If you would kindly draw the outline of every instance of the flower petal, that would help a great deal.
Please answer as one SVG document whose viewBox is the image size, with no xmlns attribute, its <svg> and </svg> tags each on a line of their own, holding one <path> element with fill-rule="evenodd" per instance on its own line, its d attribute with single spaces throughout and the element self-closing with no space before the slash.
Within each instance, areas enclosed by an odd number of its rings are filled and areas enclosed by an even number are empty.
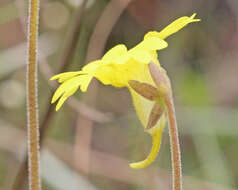
<svg viewBox="0 0 238 190">
<path fill-rule="evenodd" d="M 93 71 L 94 73 L 96 69 L 104 63 L 104 61 L 100 60 L 95 60 L 97 61 L 93 61 L 89 63 L 82 68 L 82 71 L 86 73 L 91 73 L 92 75 Z"/>
<path fill-rule="evenodd" d="M 157 38 L 161 38 L 159 32 L 155 31 L 149 31 L 151 32 L 147 32 L 144 37 L 144 39 L 145 39 L 153 37 Z"/>
<path fill-rule="evenodd" d="M 198 22 L 201 20 L 199 19 L 194 19 L 196 15 L 196 13 L 195 12 L 192 16 L 188 17 L 187 16 L 181 17 L 178 19 L 177 19 L 170 24 L 166 27 L 160 32 L 153 31 L 146 34 L 144 38 L 146 39 L 150 37 L 156 37 L 161 39 L 165 39 L 169 36 L 177 32 L 183 28 L 190 23 L 194 22 Z"/>
<path fill-rule="evenodd" d="M 131 58 L 129 54 L 127 52 L 126 54 L 122 54 L 124 55 L 118 57 L 115 59 L 113 59 L 115 60 L 110 63 L 112 64 L 124 64 L 128 62 Z"/>
<path fill-rule="evenodd" d="M 58 88 L 54 94 L 51 103 L 52 103 L 56 102 L 59 98 L 61 98 L 60 99 L 57 105 L 56 110 L 57 111 L 62 105 L 67 98 L 75 93 L 79 86 L 84 93 L 86 91 L 89 84 L 93 77 L 93 75 L 85 74 L 84 75 L 80 75 L 72 78 L 62 83 Z"/>
<path fill-rule="evenodd" d="M 93 75 L 85 75 L 81 77 L 81 87 L 80 88 L 82 92 L 86 92 L 89 84 L 91 81 L 93 77 Z"/>
<path fill-rule="evenodd" d="M 194 22 L 198 22 L 201 20 L 199 19 L 195 19 L 193 18 L 197 15 L 195 14 L 194 14 L 190 17 L 185 16 L 178 19 L 173 22 L 161 31 L 160 34 L 161 39 L 164 39 L 173 34 L 177 32 L 183 28 L 190 23 Z"/>
<path fill-rule="evenodd" d="M 64 94 L 59 100 L 56 106 L 56 111 L 58 111 L 69 96 L 73 95 L 78 89 L 78 86 L 75 87 L 65 93 Z"/>
<path fill-rule="evenodd" d="M 145 128 L 146 126 L 148 121 L 149 115 L 154 104 L 154 102 L 147 99 L 142 96 L 135 91 L 130 86 L 129 89 L 132 96 L 133 104 L 134 106 L 139 119 L 144 127 Z"/>
<path fill-rule="evenodd" d="M 136 76 L 140 76 L 144 74 L 140 72 L 144 71 L 146 66 L 147 68 L 147 64 L 139 62 L 133 59 L 128 55 L 129 56 L 122 56 L 119 58 L 123 57 L 122 59 L 118 59 L 113 62 L 105 64 L 104 64 L 97 69 L 94 76 L 105 85 L 111 85 L 115 87 L 123 87 L 128 86 L 128 81 L 134 78 L 139 78 Z M 125 62 L 123 61 L 128 60 Z"/>
<path fill-rule="evenodd" d="M 122 55 L 126 53 L 127 51 L 127 47 L 125 45 L 121 44 L 118 45 L 109 50 L 102 58 L 103 61 L 113 60 Z"/>
<path fill-rule="evenodd" d="M 150 153 L 146 159 L 142 161 L 133 163 L 130 164 L 130 167 L 134 169 L 141 169 L 146 167 L 152 163 L 154 161 L 158 154 L 160 149 L 160 146 L 162 138 L 162 134 L 166 121 L 164 114 L 160 120 L 160 124 L 159 127 L 156 128 L 156 131 L 155 131 L 151 134 L 152 138 L 152 148 Z"/>
<path fill-rule="evenodd" d="M 85 72 L 81 71 L 76 71 L 74 72 L 66 72 L 55 75 L 54 76 L 50 78 L 50 80 L 54 80 L 58 79 L 58 82 L 62 83 L 63 82 L 79 74 L 83 74 Z"/>
<path fill-rule="evenodd" d="M 79 87 L 81 84 L 81 79 L 83 75 L 79 75 L 81 76 L 78 76 L 68 80 L 60 85 L 54 94 L 51 102 L 52 103 L 56 102 L 59 98 L 61 96 L 66 92 L 71 90 L 73 88 L 77 86 Z"/>
<path fill-rule="evenodd" d="M 73 74 L 65 73 L 65 75 L 61 76 L 58 81 L 60 83 L 62 83 L 80 74 L 83 74 L 83 71 L 78 71 L 77 73 Z"/>
<path fill-rule="evenodd" d="M 141 122 L 146 130 L 145 131 L 149 133 L 152 136 L 153 142 L 152 148 L 150 153 L 146 159 L 142 161 L 130 164 L 130 167 L 135 169 L 139 169 L 147 167 L 156 157 L 159 151 L 161 140 L 162 132 L 166 122 L 166 118 L 164 112 L 162 115 L 158 120 L 152 122 L 153 126 L 153 127 L 149 129 L 145 128 L 148 127 L 148 123 L 150 119 L 151 111 L 152 110 L 154 106 L 154 102 L 147 99 L 142 96 L 135 91 L 129 85 L 128 87 L 132 96 L 134 106 L 137 114 Z M 155 85 L 149 73 L 148 65 L 146 65 L 145 70 L 138 75 L 138 80 L 143 83 L 149 83 L 149 84 L 154 86 Z"/>
<path fill-rule="evenodd" d="M 129 52 L 130 56 L 135 60 L 142 63 L 148 64 L 152 59 L 152 57 L 149 53 L 149 52 L 142 49 L 134 49 L 134 50 Z"/>
<path fill-rule="evenodd" d="M 151 51 L 160 50 L 166 48 L 168 46 L 167 42 L 162 39 L 163 38 L 153 37 L 148 37 L 146 38 L 134 48 L 137 48 L 135 49 L 139 48 Z"/>
</svg>

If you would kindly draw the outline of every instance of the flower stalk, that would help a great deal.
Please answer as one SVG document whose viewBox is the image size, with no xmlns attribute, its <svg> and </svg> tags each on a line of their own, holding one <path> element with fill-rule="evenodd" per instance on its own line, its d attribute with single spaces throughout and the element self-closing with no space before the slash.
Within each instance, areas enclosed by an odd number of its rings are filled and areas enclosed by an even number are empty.
<svg viewBox="0 0 238 190">
<path fill-rule="evenodd" d="M 173 174 L 173 190 L 182 190 L 182 174 L 181 159 L 180 146 L 179 142 L 177 125 L 173 100 L 172 96 L 167 96 L 166 99 L 167 115 L 169 123 L 169 129 L 171 153 L 172 166 Z"/>
<path fill-rule="evenodd" d="M 39 131 L 38 112 L 37 89 L 37 50 L 38 36 L 39 4 L 39 0 L 29 0 L 28 23 L 28 39 L 27 41 L 28 45 L 27 54 L 28 52 L 27 63 L 27 81 L 26 79 L 27 85 L 27 119 L 28 141 L 28 160 L 29 182 L 29 190 L 40 190 L 41 188 L 40 182 L 39 167 Z"/>
<path fill-rule="evenodd" d="M 182 190 L 182 177 L 181 158 L 180 147 L 179 142 L 177 125 L 175 111 L 173 100 L 171 85 L 169 78 L 166 73 L 166 71 L 161 68 L 157 67 L 152 61 L 149 65 L 151 76 L 155 83 L 158 88 L 158 93 L 160 98 L 161 96 L 162 100 L 162 104 L 164 104 L 166 108 L 168 121 L 169 123 L 170 146 L 171 152 L 172 167 L 173 177 L 173 185 L 172 189 L 175 190 Z M 150 116 L 153 118 L 153 117 L 152 113 Z"/>
</svg>

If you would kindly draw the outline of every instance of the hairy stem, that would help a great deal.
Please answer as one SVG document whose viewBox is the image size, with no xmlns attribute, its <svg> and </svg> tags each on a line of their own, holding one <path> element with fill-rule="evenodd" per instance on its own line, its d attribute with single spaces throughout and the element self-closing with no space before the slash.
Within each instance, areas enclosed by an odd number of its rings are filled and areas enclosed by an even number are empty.
<svg viewBox="0 0 238 190">
<path fill-rule="evenodd" d="M 158 88 L 158 92 L 164 99 L 167 110 L 167 115 L 169 122 L 169 132 L 170 138 L 171 156 L 172 163 L 173 179 L 173 190 L 182 190 L 182 175 L 181 160 L 180 147 L 179 142 L 177 125 L 176 121 L 175 110 L 173 102 L 173 99 L 171 85 L 170 81 L 166 73 L 163 69 L 158 67 L 157 65 L 150 61 L 149 68 L 151 76 L 155 83 Z"/>
<path fill-rule="evenodd" d="M 169 127 L 170 141 L 172 162 L 173 178 L 173 190 L 182 190 L 182 177 L 181 158 L 180 147 L 179 142 L 177 124 L 176 119 L 175 112 L 172 95 L 170 97 L 169 94 L 166 98 L 166 104 L 168 117 L 169 123 Z"/>
<path fill-rule="evenodd" d="M 67 37 L 65 41 L 67 41 L 66 47 L 64 49 L 64 53 L 60 58 L 59 62 L 61 62 L 62 63 L 59 70 L 59 73 L 66 71 L 68 66 L 71 62 L 70 63 L 70 59 L 75 48 L 77 43 L 81 26 L 82 15 L 83 13 L 88 0 L 84 0 L 82 4 L 76 11 L 75 19 L 75 23 L 73 23 L 72 29 L 69 30 L 68 33 Z M 50 122 L 52 120 L 54 112 L 54 105 L 49 102 L 49 106 L 45 112 L 46 113 L 42 120 L 42 122 L 40 126 L 40 145 L 41 145 L 43 141 Z M 18 172 L 12 188 L 12 190 L 19 190 L 23 188 L 26 180 L 26 172 L 28 161 L 27 162 L 27 157 L 26 155 Z M 40 60 L 42 66 L 44 64 L 43 60 Z M 53 90 L 50 96 L 51 98 L 53 95 Z M 48 79 L 50 77 L 47 77 L 47 81 Z"/>
<path fill-rule="evenodd" d="M 39 132 L 38 113 L 37 90 L 37 47 L 38 31 L 39 9 L 39 0 L 29 0 L 28 24 L 28 43 L 27 74 L 27 107 L 28 141 L 28 159 L 29 181 L 29 190 L 40 190 L 41 188 L 40 182 L 39 167 Z"/>
</svg>

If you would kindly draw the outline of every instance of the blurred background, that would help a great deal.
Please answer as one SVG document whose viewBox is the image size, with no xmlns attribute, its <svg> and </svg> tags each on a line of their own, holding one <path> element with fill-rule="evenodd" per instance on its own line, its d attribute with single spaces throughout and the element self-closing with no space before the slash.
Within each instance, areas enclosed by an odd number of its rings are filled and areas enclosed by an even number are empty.
<svg viewBox="0 0 238 190">
<path fill-rule="evenodd" d="M 41 171 L 44 190 L 120 190 L 171 189 L 171 167 L 168 130 L 164 131 L 161 149 L 158 157 L 152 165 L 145 169 L 136 171 L 129 168 L 128 162 L 143 160 L 151 149 L 151 139 L 144 131 L 135 113 L 128 89 L 119 89 L 109 86 L 104 86 L 95 80 L 90 86 L 87 93 L 78 92 L 68 100 L 58 112 L 54 111 L 56 105 L 50 105 L 50 100 L 57 84 L 48 79 L 58 72 L 77 70 L 90 61 L 98 58 L 107 50 L 119 43 L 124 43 L 130 48 L 140 42 L 146 32 L 152 30 L 160 30 L 177 18 L 185 15 L 189 16 L 196 12 L 203 22 L 191 24 L 179 32 L 167 39 L 168 48 L 159 52 L 160 63 L 167 70 L 172 82 L 181 143 L 184 180 L 184 189 L 203 190 L 231 190 L 238 189 L 238 125 L 238 34 L 238 0 L 232 0 L 113 0 L 42 0 L 40 7 L 39 60 L 39 73 L 38 77 L 39 91 L 39 115 L 41 131 Z M 26 165 L 26 112 L 25 103 L 26 95 L 25 91 L 26 61 L 26 29 L 27 1 L 19 0 L 0 0 L 0 190 L 17 190 L 26 189 L 27 172 Z"/>
</svg>

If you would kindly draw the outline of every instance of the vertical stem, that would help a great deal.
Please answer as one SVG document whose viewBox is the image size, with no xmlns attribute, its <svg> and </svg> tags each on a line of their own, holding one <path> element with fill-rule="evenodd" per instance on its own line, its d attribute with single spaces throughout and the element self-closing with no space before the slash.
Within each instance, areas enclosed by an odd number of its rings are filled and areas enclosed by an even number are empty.
<svg viewBox="0 0 238 190">
<path fill-rule="evenodd" d="M 27 106 L 28 140 L 28 159 L 29 181 L 29 190 L 41 190 L 40 184 L 39 167 L 39 134 L 38 113 L 37 90 L 37 47 L 38 31 L 39 9 L 39 0 L 29 0 L 28 24 L 28 47 L 27 51 L 28 55 L 27 60 Z"/>
<path fill-rule="evenodd" d="M 165 101 L 166 101 L 167 111 L 169 123 L 170 144 L 171 148 L 172 169 L 173 171 L 173 190 L 182 190 L 182 177 L 181 158 L 180 147 L 179 142 L 177 124 L 176 119 L 175 112 L 172 95 L 167 95 Z"/>
<path fill-rule="evenodd" d="M 179 143 L 178 132 L 175 113 L 175 108 L 174 108 L 172 92 L 171 85 L 170 81 L 165 71 L 152 62 L 150 62 L 149 65 L 149 69 L 151 76 L 155 83 L 158 88 L 158 95 L 159 95 L 165 98 L 164 99 L 167 111 L 167 115 L 169 122 L 169 126 L 170 144 L 171 152 L 172 168 L 173 174 L 172 172 L 173 180 L 173 185 L 172 189 L 175 190 L 182 190 L 182 177 L 181 158 L 180 147 Z"/>
</svg>

